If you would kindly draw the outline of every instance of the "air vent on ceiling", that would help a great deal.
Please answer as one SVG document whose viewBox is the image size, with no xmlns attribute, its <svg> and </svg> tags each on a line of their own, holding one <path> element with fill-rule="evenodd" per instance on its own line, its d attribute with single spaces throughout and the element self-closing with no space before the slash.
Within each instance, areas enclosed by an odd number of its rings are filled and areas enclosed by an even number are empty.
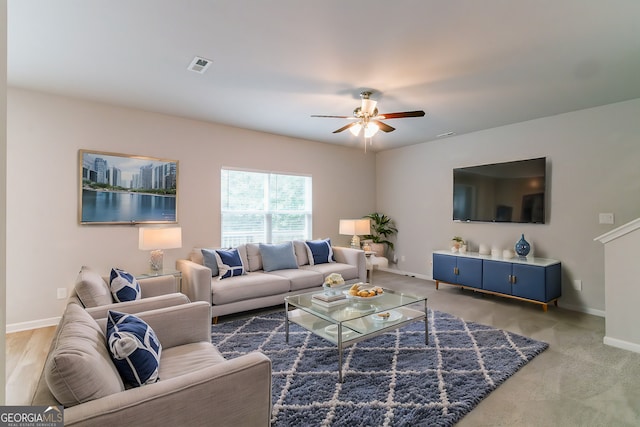
<svg viewBox="0 0 640 427">
<path fill-rule="evenodd" d="M 209 60 L 201 57 L 196 56 L 192 61 L 188 67 L 189 70 L 202 74 L 205 72 L 210 65 L 212 61 Z"/>
</svg>

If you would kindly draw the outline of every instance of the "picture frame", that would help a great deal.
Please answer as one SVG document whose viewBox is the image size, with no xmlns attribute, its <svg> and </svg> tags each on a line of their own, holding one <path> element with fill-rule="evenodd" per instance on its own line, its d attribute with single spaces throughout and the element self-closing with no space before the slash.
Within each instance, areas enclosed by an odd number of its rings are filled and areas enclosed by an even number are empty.
<svg viewBox="0 0 640 427">
<path fill-rule="evenodd" d="M 173 160 L 144 156 L 79 149 L 79 178 L 78 215 L 80 224 L 176 224 L 178 219 L 178 185 L 179 165 L 177 160 Z"/>
</svg>

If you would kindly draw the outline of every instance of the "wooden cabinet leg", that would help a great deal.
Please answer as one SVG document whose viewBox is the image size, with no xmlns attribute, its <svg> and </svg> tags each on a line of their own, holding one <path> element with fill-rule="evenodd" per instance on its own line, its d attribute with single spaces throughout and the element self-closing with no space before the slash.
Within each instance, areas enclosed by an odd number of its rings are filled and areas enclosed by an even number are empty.
<svg viewBox="0 0 640 427">
<path fill-rule="evenodd" d="M 437 291 L 439 288 L 439 281 L 435 281 L 435 285 L 436 285 L 435 287 Z"/>
</svg>

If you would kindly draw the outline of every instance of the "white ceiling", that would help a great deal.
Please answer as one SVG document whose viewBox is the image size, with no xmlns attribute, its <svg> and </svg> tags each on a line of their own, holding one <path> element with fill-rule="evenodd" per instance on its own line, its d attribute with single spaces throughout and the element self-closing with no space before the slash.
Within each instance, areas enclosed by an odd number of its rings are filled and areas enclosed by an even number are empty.
<svg viewBox="0 0 640 427">
<path fill-rule="evenodd" d="M 640 1 L 636 0 L 384 0 L 333 0 L 311 1 L 289 0 L 185 0 L 8 0 L 8 85 L 105 102 L 299 138 L 349 146 L 360 146 L 364 143 L 347 132 L 331 134 L 347 120 L 309 117 L 313 114 L 350 115 L 359 104 L 359 92 L 372 89 L 381 113 L 424 109 L 426 117 L 388 120 L 398 130 L 388 134 L 380 132 L 373 138 L 373 150 L 388 149 L 432 140 L 446 132 L 465 133 L 640 97 Z M 214 61 L 203 75 L 186 70 L 195 55 Z"/>
</svg>

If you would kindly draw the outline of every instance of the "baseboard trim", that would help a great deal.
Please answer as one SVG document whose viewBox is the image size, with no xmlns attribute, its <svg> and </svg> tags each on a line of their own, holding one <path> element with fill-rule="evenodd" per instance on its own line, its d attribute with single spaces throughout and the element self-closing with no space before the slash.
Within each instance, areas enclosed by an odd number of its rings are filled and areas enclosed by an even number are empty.
<svg viewBox="0 0 640 427">
<path fill-rule="evenodd" d="M 396 269 L 388 268 L 383 268 L 379 267 L 378 270 L 387 272 L 395 274 L 413 277 L 425 280 L 433 280 L 432 277 L 425 275 L 408 272 Z M 374 274 L 374 282 L 375 280 L 375 272 Z"/>
<path fill-rule="evenodd" d="M 577 306 L 568 304 L 563 304 L 561 298 L 558 303 L 559 307 L 560 308 L 592 315 L 600 317 L 606 317 L 606 312 L 602 310 L 599 310 L 581 306 Z M 433 278 L 429 276 L 414 273 L 390 268 L 379 268 L 379 270 L 391 273 L 396 274 L 428 280 L 433 280 Z M 375 280 L 375 272 L 374 274 L 374 282 Z"/>
<path fill-rule="evenodd" d="M 24 331 L 29 330 L 58 325 L 61 317 L 53 317 L 55 318 L 41 319 L 32 321 L 16 323 L 6 325 L 6 333 L 10 333 Z"/>
<path fill-rule="evenodd" d="M 568 304 L 563 304 L 561 298 L 558 303 L 559 307 L 565 309 L 592 315 L 600 317 L 606 317 L 606 312 L 602 310 L 599 310 L 581 306 L 577 306 Z"/>
<path fill-rule="evenodd" d="M 640 344 L 630 342 L 606 336 L 605 336 L 603 340 L 603 344 L 630 351 L 637 353 L 640 353 Z"/>
</svg>

